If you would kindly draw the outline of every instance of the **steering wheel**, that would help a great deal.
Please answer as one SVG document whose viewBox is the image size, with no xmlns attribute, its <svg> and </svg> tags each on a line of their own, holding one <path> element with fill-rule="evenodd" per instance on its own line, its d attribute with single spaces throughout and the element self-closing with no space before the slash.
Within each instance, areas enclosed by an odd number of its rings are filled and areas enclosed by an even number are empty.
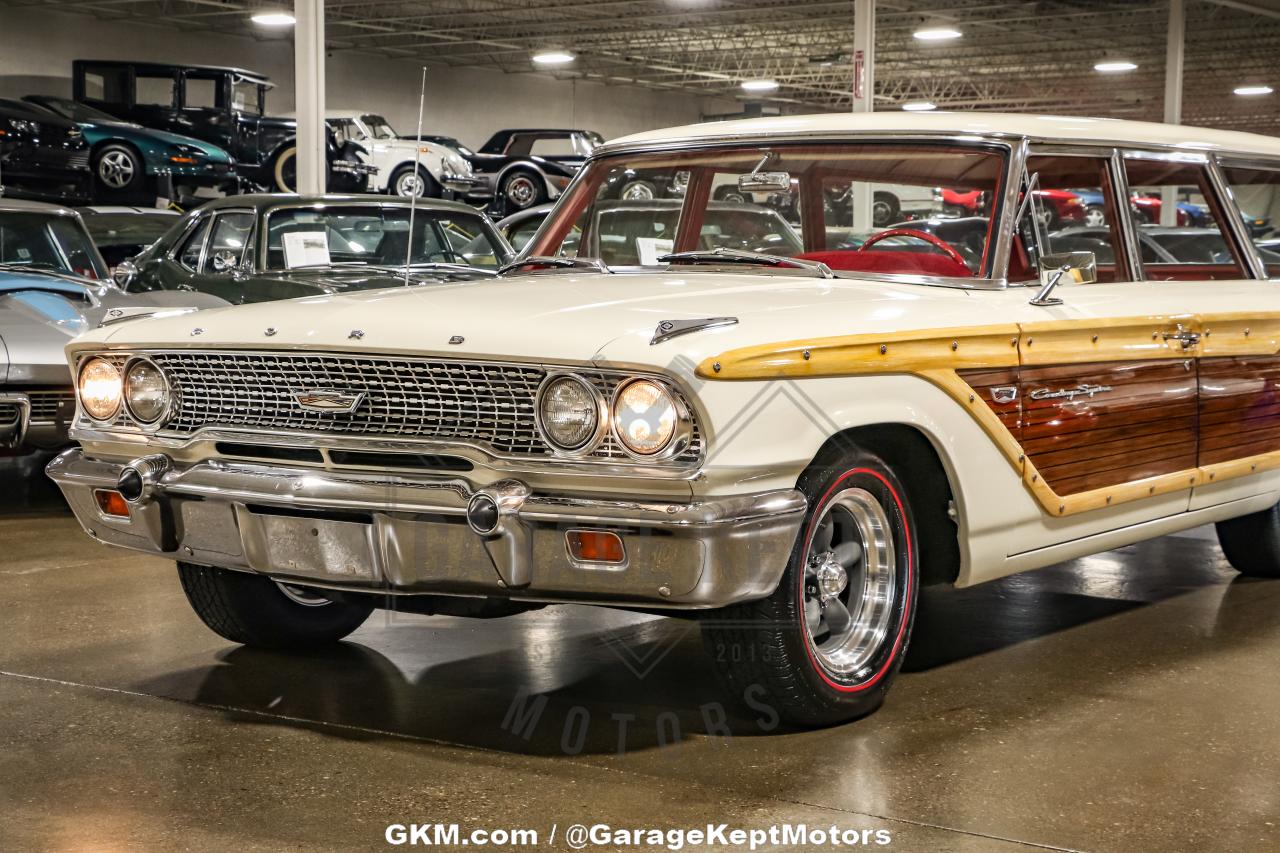
<svg viewBox="0 0 1280 853">
<path fill-rule="evenodd" d="M 909 237 L 921 240 L 928 243 L 959 264 L 967 269 L 968 265 L 963 256 L 952 246 L 934 234 L 914 229 L 904 228 L 895 228 L 876 233 L 863 242 L 858 251 L 864 251 L 880 241 L 892 237 Z"/>
</svg>

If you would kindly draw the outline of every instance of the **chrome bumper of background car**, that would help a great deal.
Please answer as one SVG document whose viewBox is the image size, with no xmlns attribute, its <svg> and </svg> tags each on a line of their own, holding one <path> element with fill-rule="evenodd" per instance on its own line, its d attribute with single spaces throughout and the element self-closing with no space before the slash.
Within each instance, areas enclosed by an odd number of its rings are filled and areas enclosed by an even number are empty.
<svg viewBox="0 0 1280 853">
<path fill-rule="evenodd" d="M 378 173 L 379 169 L 375 166 L 370 164 L 353 162 L 348 160 L 334 159 L 329 164 L 330 169 L 335 172 L 341 172 L 359 175 L 373 175 Z"/>
<path fill-rule="evenodd" d="M 6 450 L 16 448 L 22 445 L 29 425 L 30 407 L 29 398 L 23 394 L 12 394 L 0 393 L 0 449 Z"/>
<path fill-rule="evenodd" d="M 102 542 L 198 563 L 267 574 L 317 586 L 405 594 L 507 595 L 524 600 L 623 603 L 651 607 L 710 608 L 769 595 L 781 577 L 803 518 L 807 503 L 800 491 L 788 490 L 686 503 L 628 501 L 535 494 L 522 482 L 509 479 L 478 490 L 461 478 L 373 474 L 209 461 L 178 470 L 162 455 L 124 464 L 89 460 L 79 448 L 62 454 L 47 467 L 87 532 Z M 621 562 L 604 564 L 576 560 L 565 545 L 568 531 L 612 531 L 622 538 L 625 554 Z M 108 516 L 100 508 L 95 491 L 115 490 L 128 471 L 129 518 Z M 479 509 L 491 509 L 492 531 L 479 534 Z"/>
<path fill-rule="evenodd" d="M 450 174 L 441 174 L 440 183 L 444 189 L 466 196 L 472 196 L 486 194 L 490 191 L 489 181 L 482 177 Z"/>
</svg>

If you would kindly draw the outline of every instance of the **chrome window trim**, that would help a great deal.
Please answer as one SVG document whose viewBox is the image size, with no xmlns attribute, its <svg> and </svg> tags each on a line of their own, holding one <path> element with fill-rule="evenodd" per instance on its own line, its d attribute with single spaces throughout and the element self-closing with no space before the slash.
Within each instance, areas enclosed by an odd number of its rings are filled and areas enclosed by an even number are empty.
<svg viewBox="0 0 1280 853">
<path fill-rule="evenodd" d="M 252 250 L 257 222 L 257 215 L 252 207 L 237 208 L 221 208 L 211 211 L 207 214 L 210 218 L 210 227 L 206 236 L 200 264 L 200 270 L 196 275 L 219 275 L 216 273 L 205 271 L 204 266 L 209 257 L 208 253 L 211 246 L 212 238 L 219 219 L 224 216 L 234 214 L 247 214 L 250 218 L 252 223 L 246 239 L 246 247 L 237 269 L 242 269 L 246 259 Z"/>
<path fill-rule="evenodd" d="M 1235 204 L 1234 194 L 1231 190 L 1223 169 L 1236 168 L 1274 172 L 1280 177 L 1280 155 L 1273 157 L 1265 157 L 1258 155 L 1238 155 L 1223 153 L 1215 156 L 1213 172 L 1217 175 L 1231 200 L 1233 205 Z M 1265 281 L 1280 281 L 1280 275 L 1273 276 L 1268 272 L 1266 263 L 1252 237 L 1248 235 L 1247 228 L 1244 235 L 1248 244 L 1250 261 L 1257 264 L 1258 278 Z M 1242 213 L 1237 205 L 1234 211 Z"/>
<path fill-rule="evenodd" d="M 212 221 L 213 213 L 209 211 L 203 211 L 192 218 L 177 240 L 173 244 L 166 256 L 167 259 L 182 269 L 194 275 L 199 274 L 197 270 L 203 266 L 204 258 L 212 228 L 204 234 L 201 242 L 200 257 L 196 265 L 197 269 L 193 270 L 180 260 L 180 254 L 187 242 L 203 223 Z"/>
<path fill-rule="evenodd" d="M 1205 166 L 1211 191 L 1217 198 L 1219 207 L 1226 215 L 1228 221 L 1224 227 L 1229 239 L 1234 242 L 1250 278 L 1264 281 L 1268 279 L 1266 266 L 1258 249 L 1249 234 L 1241 211 L 1221 169 L 1215 158 L 1210 158 Z"/>
<path fill-rule="evenodd" d="M 601 471 L 622 476 L 643 476 L 661 478 L 686 478 L 700 470 L 707 460 L 711 437 L 710 420 L 683 381 L 649 367 L 594 363 L 573 365 L 529 361 L 462 359 L 432 355 L 366 352 L 321 351 L 300 346 L 273 350 L 171 346 L 134 349 L 124 347 L 87 350 L 75 354 L 77 414 L 71 426 L 72 438 L 93 442 L 130 441 L 145 436 L 148 446 L 180 450 L 199 443 L 222 440 L 239 441 L 252 437 L 249 443 L 314 448 L 426 450 L 460 456 L 490 467 L 514 470 Z M 519 368 L 537 368 L 549 373 L 596 372 L 618 376 L 620 385 L 641 378 L 656 380 L 673 389 L 700 433 L 702 445 L 697 458 L 686 462 L 649 458 L 647 464 L 637 465 L 618 459 L 501 453 L 478 442 L 453 440 L 282 430 L 268 433 L 255 428 L 219 425 L 205 426 L 183 436 L 163 435 L 163 428 L 147 432 L 131 420 L 121 423 L 121 414 L 128 415 L 123 399 L 123 364 L 138 358 L 176 352 L 219 355 L 231 353 L 268 356 L 286 354 L 415 360 L 442 360 L 460 363 Z M 98 356 L 121 362 L 122 402 L 109 422 L 97 421 L 84 412 L 84 419 L 93 429 L 86 429 L 82 423 L 78 389 L 80 372 L 87 361 Z"/>
<path fill-rule="evenodd" d="M 1120 218 L 1121 239 L 1124 244 L 1129 277 L 1134 282 L 1148 282 L 1141 256 L 1141 242 L 1131 207 L 1127 202 L 1130 192 L 1123 153 L 1119 148 L 1112 149 L 1109 166 L 1112 186 L 1115 197 L 1113 201 Z"/>
<path fill-rule="evenodd" d="M 839 270 L 833 271 L 837 278 L 892 283 L 916 284 L 966 290 L 1005 290 L 1008 286 L 1006 275 L 1012 236 L 1011 211 L 1015 209 L 1019 180 L 1029 138 L 1023 135 L 1007 134 L 972 135 L 952 132 L 920 132 L 904 133 L 835 131 L 827 133 L 800 134 L 768 133 L 655 143 L 637 143 L 614 146 L 607 144 L 595 149 L 557 198 L 566 198 L 596 160 L 622 154 L 655 154 L 701 150 L 736 145 L 780 144 L 797 145 L 813 142 L 830 143 L 847 142 L 859 144 L 874 142 L 889 144 L 912 142 L 928 144 L 950 143 L 965 147 L 990 150 L 1003 156 L 1005 160 L 1004 180 L 1006 189 L 993 225 L 988 278 L 946 277 L 907 274 L 863 273 L 843 276 Z M 521 260 L 538 241 L 538 236 L 552 219 L 559 205 L 558 201 L 514 260 Z M 653 272 L 653 268 L 644 268 L 644 272 Z"/>
</svg>

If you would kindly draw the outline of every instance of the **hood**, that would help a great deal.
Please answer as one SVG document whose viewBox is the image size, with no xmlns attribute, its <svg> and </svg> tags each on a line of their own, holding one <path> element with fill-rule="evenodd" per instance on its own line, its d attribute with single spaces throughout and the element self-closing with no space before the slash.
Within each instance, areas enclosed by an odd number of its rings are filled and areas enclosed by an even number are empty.
<svg viewBox="0 0 1280 853">
<path fill-rule="evenodd" d="M 178 292 L 161 292 L 133 295 L 107 284 L 53 276 L 9 274 L 0 275 L 0 352 L 7 354 L 7 370 L 4 360 L 0 360 L 0 380 L 12 384 L 61 384 L 68 377 L 64 349 L 73 338 L 97 328 L 110 309 L 149 306 L 173 307 L 192 307 L 227 306 L 226 301 L 205 294 Z"/>
<path fill-rule="evenodd" d="M 806 337 L 984 322 L 980 301 L 957 289 L 841 279 L 826 280 L 785 274 L 745 274 L 689 271 L 685 273 L 615 274 L 553 272 L 479 281 L 313 297 L 203 312 L 194 316 L 146 319 L 93 333 L 90 338 L 115 345 L 309 349 L 437 355 L 444 357 L 579 363 L 596 358 L 688 374 L 699 360 L 730 348 Z M 716 317 L 737 316 L 739 324 L 691 333 L 649 345 L 659 323 L 664 320 Z"/>
</svg>

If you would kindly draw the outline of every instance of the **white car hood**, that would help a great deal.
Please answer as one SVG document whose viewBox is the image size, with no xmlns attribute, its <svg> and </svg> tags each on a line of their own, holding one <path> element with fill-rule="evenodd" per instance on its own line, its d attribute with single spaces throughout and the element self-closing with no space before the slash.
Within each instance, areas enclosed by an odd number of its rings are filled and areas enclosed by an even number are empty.
<svg viewBox="0 0 1280 853">
<path fill-rule="evenodd" d="M 690 272 L 616 275 L 554 271 L 493 280 L 368 291 L 208 310 L 191 315 L 142 319 L 88 334 L 82 341 L 108 341 L 112 346 L 287 349 L 424 354 L 467 358 L 572 363 L 594 360 L 673 369 L 734 347 L 807 337 L 912 328 L 922 324 L 951 325 L 965 310 L 975 311 L 972 322 L 982 322 L 966 292 L 925 286 L 786 275 Z M 723 316 L 738 317 L 738 324 L 679 336 L 653 346 L 650 342 L 660 321 Z"/>
</svg>

